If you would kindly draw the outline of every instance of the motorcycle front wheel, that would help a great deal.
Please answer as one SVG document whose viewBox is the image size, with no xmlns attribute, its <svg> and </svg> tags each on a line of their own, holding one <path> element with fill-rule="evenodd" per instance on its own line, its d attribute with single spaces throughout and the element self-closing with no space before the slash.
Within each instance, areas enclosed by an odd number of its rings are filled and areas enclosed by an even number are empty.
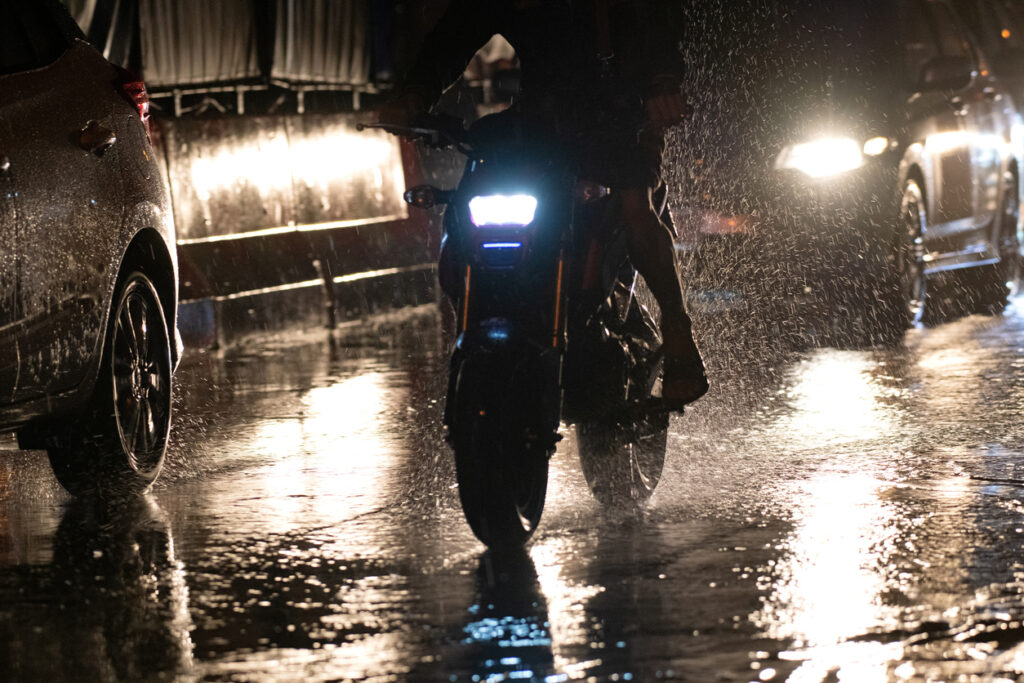
<svg viewBox="0 0 1024 683">
<path fill-rule="evenodd" d="M 660 414 L 647 417 L 636 423 L 619 424 L 609 420 L 588 420 L 576 426 L 577 444 L 583 474 L 595 498 L 604 505 L 613 506 L 640 505 L 652 495 L 660 479 L 665 459 L 667 444 L 668 414 Z"/>
<path fill-rule="evenodd" d="M 548 460 L 553 444 L 551 439 L 545 439 L 542 401 L 538 401 L 536 390 L 541 383 L 535 373 L 521 368 L 510 368 L 508 364 L 498 360 L 468 359 L 452 370 L 458 373 L 450 400 L 455 404 L 451 434 L 455 457 L 460 502 L 466 519 L 477 538 L 490 548 L 501 550 L 521 547 L 537 528 L 542 514 L 547 490 Z"/>
</svg>

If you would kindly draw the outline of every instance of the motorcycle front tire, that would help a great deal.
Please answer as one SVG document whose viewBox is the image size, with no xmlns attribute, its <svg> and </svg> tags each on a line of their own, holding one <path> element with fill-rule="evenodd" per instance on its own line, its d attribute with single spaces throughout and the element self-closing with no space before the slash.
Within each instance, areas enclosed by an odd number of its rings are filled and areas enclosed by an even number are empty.
<svg viewBox="0 0 1024 683">
<path fill-rule="evenodd" d="M 549 457 L 553 445 L 545 441 L 537 426 L 543 424 L 542 409 L 535 390 L 541 382 L 534 371 L 514 367 L 500 359 L 469 358 L 452 368 L 457 375 L 449 400 L 454 402 L 451 434 L 455 457 L 460 502 L 466 519 L 477 538 L 491 549 L 506 550 L 522 547 L 539 525 L 546 497 Z"/>
</svg>

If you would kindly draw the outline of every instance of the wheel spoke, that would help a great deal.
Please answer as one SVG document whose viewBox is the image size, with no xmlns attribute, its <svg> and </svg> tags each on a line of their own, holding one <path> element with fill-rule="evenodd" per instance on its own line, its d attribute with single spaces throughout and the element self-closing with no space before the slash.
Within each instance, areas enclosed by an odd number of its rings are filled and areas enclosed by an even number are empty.
<svg viewBox="0 0 1024 683">
<path fill-rule="evenodd" d="M 130 457 L 135 452 L 139 427 L 142 421 L 141 419 L 143 408 L 141 403 L 133 402 L 135 407 L 128 422 L 128 429 L 124 429 L 123 432 L 128 441 L 127 445 Z"/>
<path fill-rule="evenodd" d="M 136 328 L 132 313 L 129 299 L 125 302 L 121 316 L 123 320 L 122 329 L 125 330 L 125 336 L 128 343 L 128 353 L 131 358 L 138 358 L 138 341 Z"/>
<path fill-rule="evenodd" d="M 136 326 L 137 353 L 136 358 L 141 362 L 147 359 L 149 351 L 149 331 L 148 326 L 149 308 L 145 300 L 142 296 L 136 296 L 132 298 L 135 306 L 135 315 L 132 316 Z"/>
<path fill-rule="evenodd" d="M 146 385 L 148 388 L 148 393 L 150 397 L 158 396 L 162 397 L 164 390 L 164 383 L 162 374 L 159 367 L 154 364 L 150 364 L 145 368 L 144 373 L 146 380 Z"/>
<path fill-rule="evenodd" d="M 150 445 L 153 446 L 157 445 L 164 435 L 167 423 L 166 420 L 167 412 L 164 408 L 164 404 L 157 401 L 150 401 L 149 406 L 152 440 Z"/>
<path fill-rule="evenodd" d="M 144 400 L 140 412 L 142 416 L 139 427 L 141 433 L 142 443 L 142 452 L 147 454 L 150 450 L 154 441 L 153 434 L 153 418 L 152 407 L 149 400 Z"/>
<path fill-rule="evenodd" d="M 130 392 L 130 379 L 132 371 L 131 359 L 132 355 L 132 337 L 128 329 L 126 321 L 126 312 L 122 310 L 122 315 L 118 317 L 111 352 L 112 371 L 116 379 L 122 382 L 128 382 Z"/>
<path fill-rule="evenodd" d="M 119 406 L 123 403 L 129 406 L 134 400 L 131 383 L 130 373 L 127 374 L 115 372 L 114 377 L 114 404 Z"/>
</svg>

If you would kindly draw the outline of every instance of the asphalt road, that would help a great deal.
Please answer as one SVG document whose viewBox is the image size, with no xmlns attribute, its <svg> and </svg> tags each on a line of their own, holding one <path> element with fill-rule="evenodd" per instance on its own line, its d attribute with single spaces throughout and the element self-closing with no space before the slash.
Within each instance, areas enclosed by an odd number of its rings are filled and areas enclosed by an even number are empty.
<svg viewBox="0 0 1024 683">
<path fill-rule="evenodd" d="M 461 518 L 451 457 L 439 426 L 445 378 L 444 344 L 434 316 L 420 316 L 383 334 L 349 336 L 332 346 L 319 333 L 255 346 L 229 355 L 191 352 L 179 372 L 177 422 L 166 469 L 154 491 L 141 500 L 115 505 L 69 499 L 56 484 L 41 453 L 16 451 L 9 440 L 0 447 L 0 680 L 451 680 L 748 681 L 1015 680 L 1024 675 L 1024 301 L 1016 301 L 1002 318 L 970 317 L 910 332 L 899 349 L 795 349 L 779 343 L 770 329 L 713 312 L 697 318 L 715 387 L 703 401 L 672 422 L 666 473 L 643 513 L 603 509 L 587 491 L 571 437 L 563 440 L 552 462 L 547 508 L 540 529 L 522 556 L 499 558 L 486 554 Z"/>
</svg>

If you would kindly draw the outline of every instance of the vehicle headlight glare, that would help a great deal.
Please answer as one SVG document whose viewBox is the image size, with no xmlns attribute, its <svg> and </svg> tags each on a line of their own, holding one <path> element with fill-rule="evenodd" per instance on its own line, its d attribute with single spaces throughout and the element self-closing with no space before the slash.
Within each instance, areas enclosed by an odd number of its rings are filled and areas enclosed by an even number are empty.
<svg viewBox="0 0 1024 683">
<path fill-rule="evenodd" d="M 777 162 L 777 168 L 797 170 L 812 178 L 822 178 L 834 176 L 861 167 L 864 162 L 860 143 L 850 138 L 823 138 L 814 141 L 793 145 L 784 149 Z"/>
<path fill-rule="evenodd" d="M 880 155 L 889 149 L 891 142 L 887 137 L 881 136 L 868 139 L 863 146 L 863 153 L 868 156 L 876 156 Z"/>
<path fill-rule="evenodd" d="M 535 197 L 525 194 L 514 195 L 483 195 L 473 197 L 469 202 L 470 217 L 473 224 L 478 227 L 523 227 L 533 223 L 538 203 Z"/>
</svg>

